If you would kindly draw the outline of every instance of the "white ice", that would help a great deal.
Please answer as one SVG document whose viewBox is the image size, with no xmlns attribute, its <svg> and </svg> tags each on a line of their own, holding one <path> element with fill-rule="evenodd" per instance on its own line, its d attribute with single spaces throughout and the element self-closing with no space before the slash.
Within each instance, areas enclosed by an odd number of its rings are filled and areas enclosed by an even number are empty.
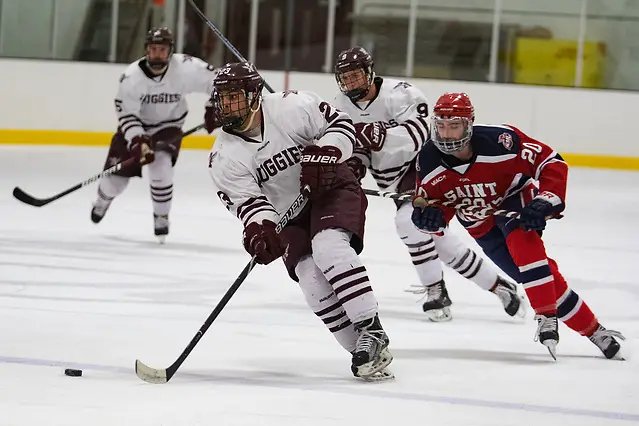
<svg viewBox="0 0 639 426">
<path fill-rule="evenodd" d="M 437 324 L 426 321 L 415 296 L 403 291 L 418 280 L 403 246 L 394 233 L 394 203 L 383 199 L 369 199 L 365 261 L 379 301 L 381 319 L 391 339 L 396 381 L 376 384 L 359 383 L 351 375 L 349 357 L 307 307 L 296 284 L 288 279 L 280 262 L 255 268 L 170 383 L 151 386 L 137 378 L 133 369 L 136 358 L 155 368 L 166 368 L 179 355 L 249 259 L 241 247 L 241 226 L 218 201 L 207 174 L 207 152 L 183 151 L 176 172 L 171 232 L 164 247 L 155 242 L 147 180 L 135 179 L 97 227 L 88 219 L 96 183 L 40 209 L 22 204 L 10 195 L 15 185 L 41 198 L 59 192 L 100 170 L 106 151 L 102 148 L 22 147 L 0 147 L 0 426 L 199 425 L 473 425 L 609 425 L 639 423 L 639 363 L 631 351 L 639 342 L 639 285 L 636 272 L 639 265 L 639 173 L 582 169 L 571 170 L 566 217 L 549 225 L 545 238 L 550 255 L 558 262 L 570 285 L 585 299 L 606 327 L 624 332 L 626 361 L 608 361 L 591 342 L 562 325 L 558 362 L 553 362 L 544 347 L 532 340 L 536 329 L 530 310 L 524 322 L 511 319 L 503 311 L 497 298 L 448 271 L 446 276 L 453 304 L 453 322 Z M 62 375 L 66 367 L 83 369 L 81 379 Z M 453 229 L 470 241 L 457 225 Z"/>
</svg>

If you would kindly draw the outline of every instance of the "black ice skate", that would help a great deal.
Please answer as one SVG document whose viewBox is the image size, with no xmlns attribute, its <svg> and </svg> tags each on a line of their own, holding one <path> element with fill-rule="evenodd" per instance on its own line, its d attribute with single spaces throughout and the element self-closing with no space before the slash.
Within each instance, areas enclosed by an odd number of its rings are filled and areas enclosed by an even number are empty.
<svg viewBox="0 0 639 426">
<path fill-rule="evenodd" d="M 496 283 L 490 291 L 498 296 L 507 314 L 512 317 L 517 316 L 522 318 L 525 317 L 525 303 L 522 303 L 522 298 L 517 292 L 516 286 L 500 277 L 498 277 Z"/>
<path fill-rule="evenodd" d="M 96 224 L 102 220 L 106 213 L 112 201 L 113 200 L 105 200 L 104 198 L 98 197 L 92 208 L 91 213 L 91 221 Z"/>
<path fill-rule="evenodd" d="M 427 286 L 423 286 L 423 292 L 426 293 L 427 301 L 422 305 L 423 310 L 430 321 L 437 322 L 443 322 L 452 320 L 452 315 L 450 309 L 452 302 L 448 295 L 444 280 L 442 280 L 434 284 Z"/>
<path fill-rule="evenodd" d="M 619 332 L 605 329 L 602 325 L 598 325 L 597 329 L 588 339 L 599 348 L 607 359 L 613 359 L 624 360 L 620 352 L 620 344 L 615 338 L 615 337 L 625 341 L 625 337 Z"/>
<path fill-rule="evenodd" d="M 154 214 L 154 232 L 161 245 L 165 243 L 166 236 L 169 232 L 169 224 L 168 215 L 158 215 Z"/>
<path fill-rule="evenodd" d="M 354 375 L 368 381 L 377 381 L 391 379 L 395 377 L 386 367 L 392 362 L 393 357 L 388 349 L 389 339 L 381 325 L 377 315 L 373 318 L 358 322 L 354 324 L 355 328 L 359 334 L 355 349 L 352 353 L 352 364 L 351 369 Z"/>
<path fill-rule="evenodd" d="M 534 319 L 538 321 L 538 326 L 534 340 L 539 342 L 546 346 L 553 359 L 556 360 L 556 347 L 559 341 L 558 326 L 558 322 L 556 314 L 548 314 L 546 315 L 536 315 Z"/>
</svg>

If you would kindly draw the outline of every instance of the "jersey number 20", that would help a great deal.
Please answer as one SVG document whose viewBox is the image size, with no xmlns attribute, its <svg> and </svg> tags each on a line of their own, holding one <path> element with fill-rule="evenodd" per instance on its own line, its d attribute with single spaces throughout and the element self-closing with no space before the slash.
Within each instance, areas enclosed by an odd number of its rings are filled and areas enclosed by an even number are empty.
<svg viewBox="0 0 639 426">
<path fill-rule="evenodd" d="M 523 148 L 521 152 L 521 158 L 527 160 L 532 164 L 535 165 L 537 155 L 542 152 L 542 147 L 537 144 L 526 142 L 522 144 Z"/>
</svg>

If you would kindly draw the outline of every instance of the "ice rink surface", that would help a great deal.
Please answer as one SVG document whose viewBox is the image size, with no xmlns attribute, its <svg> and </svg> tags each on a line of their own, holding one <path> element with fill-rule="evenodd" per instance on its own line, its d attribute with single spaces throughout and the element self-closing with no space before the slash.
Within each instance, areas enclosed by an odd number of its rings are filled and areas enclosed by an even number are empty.
<svg viewBox="0 0 639 426">
<path fill-rule="evenodd" d="M 15 185 L 40 198 L 52 195 L 99 171 L 107 153 L 105 148 L 1 147 L 0 153 L 0 426 L 245 425 L 285 426 L 314 425 L 453 425 L 549 425 L 572 426 L 639 424 L 639 353 L 632 353 L 639 343 L 639 246 L 639 173 L 580 169 L 571 169 L 565 219 L 549 224 L 545 236 L 549 255 L 555 258 L 572 288 L 584 298 L 606 327 L 624 332 L 626 361 L 607 361 L 593 344 L 562 325 L 558 362 L 553 362 L 543 346 L 532 340 L 537 327 L 530 309 L 525 321 L 507 317 L 497 298 L 448 271 L 446 277 L 453 304 L 453 322 L 436 324 L 425 321 L 417 296 L 403 291 L 418 281 L 408 255 L 394 231 L 394 205 L 390 200 L 370 199 L 364 260 L 380 304 L 380 317 L 391 339 L 396 381 L 376 384 L 360 383 L 349 373 L 350 358 L 306 305 L 297 284 L 289 280 L 280 261 L 255 269 L 168 385 L 151 385 L 138 380 L 133 369 L 136 357 L 153 367 L 165 368 L 174 361 L 248 261 L 241 245 L 241 225 L 216 198 L 207 171 L 207 152 L 184 151 L 177 166 L 170 235 L 165 246 L 158 245 L 153 234 L 151 203 L 146 179 L 135 179 L 97 227 L 88 219 L 97 183 L 39 209 L 19 203 L 10 193 Z M 66 367 L 83 369 L 84 377 L 72 378 L 62 373 Z M 452 228 L 468 242 L 470 238 L 456 225 Z"/>
</svg>

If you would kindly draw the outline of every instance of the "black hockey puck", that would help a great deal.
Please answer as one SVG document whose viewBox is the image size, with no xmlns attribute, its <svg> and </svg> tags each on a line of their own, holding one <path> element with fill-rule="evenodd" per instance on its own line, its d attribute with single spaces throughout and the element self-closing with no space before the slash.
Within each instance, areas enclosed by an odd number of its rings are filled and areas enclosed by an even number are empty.
<svg viewBox="0 0 639 426">
<path fill-rule="evenodd" d="M 74 377 L 78 377 L 82 376 L 82 370 L 76 369 L 65 369 L 64 374 L 68 376 Z"/>
</svg>

